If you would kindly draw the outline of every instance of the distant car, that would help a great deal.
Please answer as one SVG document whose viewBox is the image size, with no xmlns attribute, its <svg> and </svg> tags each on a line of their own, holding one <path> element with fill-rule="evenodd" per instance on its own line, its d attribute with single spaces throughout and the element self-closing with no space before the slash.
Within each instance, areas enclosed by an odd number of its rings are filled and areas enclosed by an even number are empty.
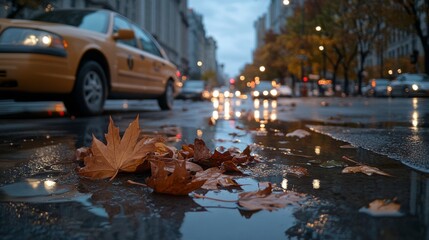
<svg viewBox="0 0 429 240">
<path fill-rule="evenodd" d="M 180 99 L 203 100 L 208 98 L 207 93 L 208 95 L 208 91 L 206 91 L 205 86 L 205 81 L 201 80 L 186 80 L 181 90 L 181 91 L 177 97 L 179 99 Z"/>
<path fill-rule="evenodd" d="M 174 98 L 179 92 L 181 84 L 177 76 L 177 68 L 168 59 L 164 51 L 151 35 L 126 18 L 113 11 L 94 9 L 71 9 L 69 10 L 57 10 L 45 13 L 31 20 L 0 19 L 0 98 L 20 100 L 58 100 L 63 101 L 69 113 L 73 115 L 96 115 L 101 113 L 106 99 L 121 98 L 146 99 L 144 98 L 157 99 L 161 110 L 168 110 L 172 108 Z"/>
<path fill-rule="evenodd" d="M 362 89 L 365 96 L 367 96 L 372 97 L 370 96 L 379 97 L 384 97 L 388 96 L 387 89 L 388 85 L 389 87 L 390 81 L 387 79 L 371 79 L 367 87 Z"/>
<path fill-rule="evenodd" d="M 292 97 L 292 90 L 289 86 L 285 85 L 281 85 L 278 89 L 279 95 L 277 96 L 282 97 Z"/>
<path fill-rule="evenodd" d="M 219 88 L 214 88 L 211 93 L 211 96 L 214 98 L 224 99 L 225 98 L 232 98 L 234 95 L 230 88 L 226 86 L 223 86 Z"/>
<path fill-rule="evenodd" d="M 389 96 L 396 97 L 411 97 L 424 96 L 429 97 L 429 76 L 425 74 L 401 74 L 393 81 L 391 83 L 387 88 Z"/>
<path fill-rule="evenodd" d="M 261 98 L 270 99 L 275 99 L 279 96 L 279 92 L 277 88 L 273 86 L 271 81 L 261 81 L 251 92 L 252 98 L 254 99 Z"/>
</svg>

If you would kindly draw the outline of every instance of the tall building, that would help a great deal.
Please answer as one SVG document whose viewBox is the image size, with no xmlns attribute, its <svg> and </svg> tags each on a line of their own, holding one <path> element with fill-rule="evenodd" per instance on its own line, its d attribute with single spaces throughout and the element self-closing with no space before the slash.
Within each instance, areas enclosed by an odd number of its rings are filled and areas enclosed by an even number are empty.
<svg viewBox="0 0 429 240">
<path fill-rule="evenodd" d="M 203 67 L 205 68 L 204 57 L 205 59 L 206 35 L 205 28 L 203 23 L 203 19 L 202 15 L 196 12 L 192 9 L 189 9 L 187 14 L 189 25 L 188 49 L 189 65 L 189 77 L 196 79 L 201 79 L 203 72 Z"/>
<path fill-rule="evenodd" d="M 266 13 L 260 17 L 254 22 L 254 26 L 256 34 L 256 49 L 264 45 L 264 38 L 267 32 L 271 31 L 278 34 L 282 33 L 283 30 L 287 23 L 287 18 L 293 15 L 296 8 L 302 4 L 303 0 L 299 1 L 270 0 L 270 3 Z"/>
<path fill-rule="evenodd" d="M 216 56 L 217 48 L 217 43 L 214 38 L 206 35 L 206 33 L 203 21 L 203 16 L 192 9 L 188 9 L 189 35 L 188 41 L 189 41 L 188 49 L 189 53 L 189 77 L 195 79 L 204 79 L 208 81 L 207 85 L 212 86 L 223 85 L 225 81 L 225 75 L 223 72 L 223 67 L 219 67 Z"/>
<path fill-rule="evenodd" d="M 267 31 L 267 27 L 266 20 L 267 16 L 268 15 L 264 14 L 258 18 L 254 23 L 254 26 L 256 34 L 256 49 L 257 49 L 263 46 L 264 42 L 265 35 Z"/>
</svg>

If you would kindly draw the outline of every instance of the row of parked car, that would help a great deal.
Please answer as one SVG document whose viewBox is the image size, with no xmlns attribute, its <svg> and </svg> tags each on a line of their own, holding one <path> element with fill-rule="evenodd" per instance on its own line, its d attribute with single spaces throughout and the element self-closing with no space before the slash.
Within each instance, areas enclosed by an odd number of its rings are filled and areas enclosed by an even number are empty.
<svg viewBox="0 0 429 240">
<path fill-rule="evenodd" d="M 429 76 L 425 74 L 414 74 L 406 73 L 398 76 L 395 80 L 391 81 L 387 79 L 372 79 L 367 86 L 363 87 L 362 91 L 365 96 L 384 97 L 429 97 Z"/>
</svg>

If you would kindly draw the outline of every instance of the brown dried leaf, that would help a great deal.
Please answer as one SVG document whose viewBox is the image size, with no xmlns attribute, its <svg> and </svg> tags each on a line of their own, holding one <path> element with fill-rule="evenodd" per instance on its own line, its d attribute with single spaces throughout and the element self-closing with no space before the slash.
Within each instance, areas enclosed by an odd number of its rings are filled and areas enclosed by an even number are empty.
<svg viewBox="0 0 429 240">
<path fill-rule="evenodd" d="M 182 145 L 182 149 L 179 152 L 181 156 L 185 159 L 188 159 L 193 157 L 194 156 L 194 152 L 193 145 L 192 146 L 188 145 Z"/>
<path fill-rule="evenodd" d="M 197 172 L 195 176 L 196 176 L 196 180 L 207 180 L 201 188 L 209 190 L 216 190 L 220 187 L 240 187 L 240 185 L 234 180 L 230 176 L 223 174 L 224 170 L 218 168 L 218 167 L 214 167 L 206 170 L 202 172 Z"/>
<path fill-rule="evenodd" d="M 266 210 L 272 211 L 277 209 L 286 207 L 286 206 L 291 204 L 295 204 L 301 200 L 301 199 L 298 195 L 291 192 L 290 193 L 286 192 L 277 194 L 272 193 L 272 186 L 270 182 L 268 185 L 269 186 L 264 189 L 252 192 L 246 192 L 239 194 L 238 204 L 247 210 L 251 211 Z"/>
<path fill-rule="evenodd" d="M 165 170 L 165 163 L 162 161 L 151 161 L 151 167 L 152 173 L 151 177 L 146 179 L 146 184 L 154 190 L 154 192 L 167 194 L 178 195 L 187 195 L 191 192 L 200 188 L 204 184 L 206 180 L 202 179 L 196 179 L 186 170 L 186 166 L 185 161 L 181 163 L 177 161 L 174 162 L 175 166 L 174 172 L 170 174 L 169 172 Z"/>
<path fill-rule="evenodd" d="M 290 174 L 295 176 L 299 178 L 303 176 L 309 176 L 308 170 L 306 168 L 298 166 L 289 166 L 283 170 L 286 171 L 286 174 Z"/>
<path fill-rule="evenodd" d="M 243 173 L 237 166 L 233 161 L 226 161 L 221 164 L 221 168 L 225 170 L 227 172 L 237 172 L 241 174 Z"/>
<path fill-rule="evenodd" d="M 82 148 L 78 148 L 75 152 L 76 160 L 82 160 L 86 157 L 92 154 L 90 150 L 90 148 L 86 147 L 80 147 Z"/>
<path fill-rule="evenodd" d="M 181 165 L 184 161 L 185 163 L 187 172 L 188 171 L 193 172 L 197 172 L 204 171 L 204 169 L 200 166 L 197 164 L 190 162 L 182 160 L 170 160 L 168 161 L 164 161 L 166 166 L 165 167 L 164 169 L 169 172 L 172 173 L 174 172 L 176 166 L 176 162 L 178 161 Z"/>
<path fill-rule="evenodd" d="M 197 163 L 206 161 L 210 159 L 211 155 L 210 151 L 206 146 L 205 142 L 201 139 L 196 138 L 194 141 L 194 147 L 193 145 L 194 153 L 194 161 L 197 162 Z"/>
<path fill-rule="evenodd" d="M 103 143 L 94 136 L 91 150 L 92 154 L 84 158 L 84 167 L 78 169 L 78 174 L 82 176 L 94 179 L 100 179 L 111 178 L 111 181 L 120 171 L 127 172 L 135 172 L 139 166 L 143 164 L 147 155 L 155 150 L 155 147 L 153 139 L 141 139 L 139 142 L 140 129 L 137 115 L 135 120 L 128 126 L 121 140 L 118 128 L 115 125 L 111 117 L 108 128 L 108 132 L 105 136 L 107 145 Z"/>
<path fill-rule="evenodd" d="M 294 131 L 286 134 L 286 137 L 291 137 L 304 138 L 311 135 L 308 131 L 300 129 L 298 129 Z"/>
<path fill-rule="evenodd" d="M 210 168 L 213 167 L 220 167 L 223 162 L 230 161 L 237 165 L 246 164 L 254 160 L 254 157 L 250 155 L 250 149 L 249 145 L 242 153 L 238 148 L 231 148 L 224 152 L 221 152 L 215 149 L 213 154 L 211 154 L 209 149 L 206 146 L 203 140 L 199 139 L 195 139 L 195 142 L 193 147 L 194 153 L 194 162 L 201 165 L 201 166 Z M 188 146 L 191 147 L 191 145 Z"/>
<path fill-rule="evenodd" d="M 371 167 L 366 165 L 361 165 L 357 166 L 347 167 L 342 170 L 342 173 L 363 173 L 369 176 L 370 176 L 375 173 L 376 174 L 382 175 L 385 176 L 391 176 L 389 177 L 393 176 L 389 174 L 382 171 L 375 167 Z"/>
</svg>

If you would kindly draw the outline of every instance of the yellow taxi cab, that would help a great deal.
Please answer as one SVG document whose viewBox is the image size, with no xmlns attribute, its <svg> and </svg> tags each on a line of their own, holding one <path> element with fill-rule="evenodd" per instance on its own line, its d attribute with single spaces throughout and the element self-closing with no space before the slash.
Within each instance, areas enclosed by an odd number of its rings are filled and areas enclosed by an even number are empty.
<svg viewBox="0 0 429 240">
<path fill-rule="evenodd" d="M 69 113 L 73 115 L 96 115 L 101 113 L 106 99 L 157 99 L 161 110 L 168 110 L 172 108 L 175 96 L 180 92 L 181 83 L 178 78 L 176 66 L 169 61 L 164 51 L 151 35 L 126 18 L 112 11 L 97 9 L 70 9 L 68 10 L 57 10 L 43 14 L 31 20 L 0 19 L 0 98 L 20 100 L 58 100 L 63 101 Z"/>
</svg>

